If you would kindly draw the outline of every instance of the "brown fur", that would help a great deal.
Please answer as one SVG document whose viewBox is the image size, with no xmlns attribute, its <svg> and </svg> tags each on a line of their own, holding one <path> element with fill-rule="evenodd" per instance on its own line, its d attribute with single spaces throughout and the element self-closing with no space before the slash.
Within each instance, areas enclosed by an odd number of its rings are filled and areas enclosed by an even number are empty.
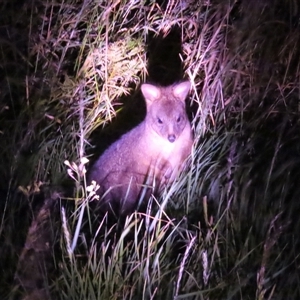
<svg viewBox="0 0 300 300">
<path fill-rule="evenodd" d="M 165 184 L 172 182 L 183 168 L 184 162 L 191 152 L 193 140 L 191 127 L 186 113 L 185 104 L 185 99 L 190 89 L 190 82 L 184 82 L 175 85 L 163 88 L 148 84 L 143 84 L 141 88 L 147 105 L 147 114 L 145 120 L 110 146 L 96 162 L 92 168 L 89 177 L 89 182 L 95 180 L 100 186 L 99 194 L 103 197 L 100 200 L 102 204 L 119 204 L 121 214 L 125 214 L 133 210 L 144 190 L 147 196 L 151 193 L 159 191 Z"/>
</svg>

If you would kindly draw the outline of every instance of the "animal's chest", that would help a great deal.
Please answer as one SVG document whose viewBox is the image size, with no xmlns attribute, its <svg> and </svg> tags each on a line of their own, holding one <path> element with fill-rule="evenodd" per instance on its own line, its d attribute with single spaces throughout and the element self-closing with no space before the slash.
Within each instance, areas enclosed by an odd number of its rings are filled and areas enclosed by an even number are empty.
<svg viewBox="0 0 300 300">
<path fill-rule="evenodd" d="M 180 148 L 181 150 L 180 141 L 176 141 L 172 143 L 166 139 L 155 137 L 151 139 L 151 143 L 148 143 L 148 151 L 149 155 L 148 159 L 148 163 L 152 165 L 159 166 L 168 164 L 170 166 L 168 167 L 176 168 L 181 159 Z"/>
</svg>

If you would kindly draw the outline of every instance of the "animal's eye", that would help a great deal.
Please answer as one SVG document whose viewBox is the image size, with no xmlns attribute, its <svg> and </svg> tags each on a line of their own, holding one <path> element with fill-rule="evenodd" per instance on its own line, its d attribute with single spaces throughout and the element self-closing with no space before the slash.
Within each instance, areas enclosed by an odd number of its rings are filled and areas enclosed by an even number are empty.
<svg viewBox="0 0 300 300">
<path fill-rule="evenodd" d="M 179 116 L 176 121 L 178 124 L 181 120 L 181 117 Z"/>
<path fill-rule="evenodd" d="M 157 118 L 157 122 L 160 124 L 163 124 L 163 121 L 159 118 Z"/>
</svg>

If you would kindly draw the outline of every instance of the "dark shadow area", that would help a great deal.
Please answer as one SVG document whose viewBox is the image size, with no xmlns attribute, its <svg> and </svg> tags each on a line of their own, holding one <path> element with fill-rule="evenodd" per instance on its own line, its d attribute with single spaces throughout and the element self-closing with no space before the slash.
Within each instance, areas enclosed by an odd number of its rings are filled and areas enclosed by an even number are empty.
<svg viewBox="0 0 300 300">
<path fill-rule="evenodd" d="M 41 208 L 44 198 L 42 194 L 37 195 L 34 197 L 25 197 L 20 191 L 11 192 L 4 190 L 0 190 L 0 198 L 1 226 L 5 224 L 9 224 L 9 226 L 5 226 L 5 229 L 0 231 L 0 258 L 0 299 L 8 299 L 7 296 L 14 281 L 15 272 L 17 268 L 19 257 L 25 245 L 25 242 L 29 227 L 37 211 Z"/>
<path fill-rule="evenodd" d="M 147 50 L 148 62 L 148 72 L 149 76 L 147 81 L 151 83 L 158 84 L 164 86 L 170 85 L 183 79 L 183 74 L 184 74 L 180 58 L 180 54 L 182 54 L 182 48 L 181 33 L 180 28 L 176 26 L 172 29 L 168 35 L 164 37 L 163 35 L 156 36 L 152 32 L 148 37 L 147 42 L 148 46 Z"/>
</svg>

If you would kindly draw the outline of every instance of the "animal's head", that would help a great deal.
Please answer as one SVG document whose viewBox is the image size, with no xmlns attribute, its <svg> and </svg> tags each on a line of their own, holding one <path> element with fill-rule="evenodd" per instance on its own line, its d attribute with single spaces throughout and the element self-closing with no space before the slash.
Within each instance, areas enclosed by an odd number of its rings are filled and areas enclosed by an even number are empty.
<svg viewBox="0 0 300 300">
<path fill-rule="evenodd" d="M 141 87 L 142 92 L 147 104 L 147 110 L 146 123 L 160 136 L 167 139 L 169 142 L 173 143 L 180 135 L 189 122 L 186 112 L 185 105 L 185 101 L 190 89 L 190 82 L 187 81 L 167 87 L 160 87 L 149 84 L 143 84 Z"/>
</svg>

